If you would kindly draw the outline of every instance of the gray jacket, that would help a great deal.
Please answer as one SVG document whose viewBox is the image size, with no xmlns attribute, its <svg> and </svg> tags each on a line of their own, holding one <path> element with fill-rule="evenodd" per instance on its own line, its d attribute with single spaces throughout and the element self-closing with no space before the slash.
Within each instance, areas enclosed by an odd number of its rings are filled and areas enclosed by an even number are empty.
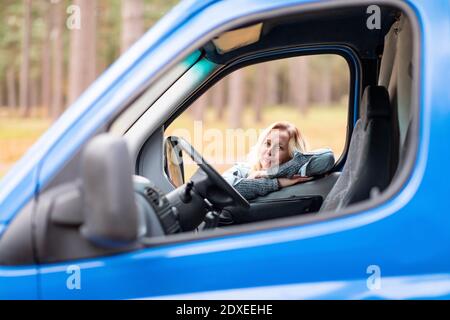
<svg viewBox="0 0 450 320">
<path fill-rule="evenodd" d="M 335 162 L 334 155 L 331 149 L 326 148 L 304 153 L 296 151 L 292 159 L 279 166 L 272 167 L 267 170 L 268 178 L 263 178 L 251 179 L 247 178 L 251 170 L 250 165 L 244 162 L 239 162 L 225 172 L 222 175 L 229 184 L 231 185 L 247 199 L 253 199 L 259 196 L 263 196 L 271 192 L 279 190 L 279 186 L 277 178 L 283 177 L 290 178 L 294 175 L 298 174 L 307 177 L 321 175 L 331 170 Z"/>
</svg>

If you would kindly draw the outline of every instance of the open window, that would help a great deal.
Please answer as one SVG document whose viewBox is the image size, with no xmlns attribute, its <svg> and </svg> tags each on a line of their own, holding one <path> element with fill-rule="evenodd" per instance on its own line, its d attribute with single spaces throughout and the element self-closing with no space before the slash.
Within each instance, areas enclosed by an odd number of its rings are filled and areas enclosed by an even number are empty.
<svg viewBox="0 0 450 320">
<path fill-rule="evenodd" d="M 165 141 L 164 167 L 165 173 L 174 187 L 178 187 L 190 180 L 198 169 L 198 165 L 184 153 L 183 161 L 174 161 L 173 149 L 167 140 L 174 136 L 187 140 L 218 172 L 226 177 L 230 176 L 230 170 L 245 170 L 252 157 L 258 157 L 256 148 L 266 128 L 275 123 L 287 123 L 298 130 L 304 158 L 299 159 L 306 177 L 306 167 L 313 181 L 303 181 L 291 186 L 280 186 L 274 191 L 261 192 L 258 185 L 262 180 L 248 179 L 242 182 L 255 182 L 244 195 L 250 199 L 251 213 L 234 212 L 232 206 L 226 209 L 233 213 L 235 223 L 257 221 L 299 215 L 318 211 L 323 201 L 339 177 L 339 165 L 335 167 L 335 159 L 345 158 L 347 142 L 347 127 L 352 124 L 354 105 L 351 88 L 356 86 L 355 77 L 349 76 L 355 71 L 349 64 L 350 57 L 339 54 L 316 54 L 311 50 L 309 55 L 295 56 L 270 60 L 250 65 L 234 71 L 218 81 L 189 107 L 165 123 Z M 292 141 L 280 147 L 289 149 L 289 160 L 296 150 L 288 146 Z M 223 214 L 221 220 L 227 219 L 226 223 L 230 224 L 230 215 Z M 238 184 L 234 188 L 243 188 Z M 281 172 L 276 176 L 283 177 Z M 350 84 L 350 77 L 354 82 Z M 290 170 L 285 163 L 286 170 Z M 226 49 L 216 48 L 221 51 Z"/>
<path fill-rule="evenodd" d="M 173 135 L 187 139 L 221 174 L 237 162 L 246 161 L 251 147 L 257 143 L 257 139 L 264 128 L 277 121 L 289 121 L 299 129 L 309 151 L 327 147 L 333 150 L 336 160 L 345 154 L 348 121 L 354 120 L 349 115 L 349 109 L 353 109 L 354 105 L 350 100 L 350 69 L 345 58 L 336 54 L 319 54 L 294 57 L 269 61 L 251 65 L 235 71 L 221 79 L 185 110 L 165 123 L 165 137 Z M 187 158 L 184 166 L 185 182 L 195 172 L 196 166 Z"/>
</svg>

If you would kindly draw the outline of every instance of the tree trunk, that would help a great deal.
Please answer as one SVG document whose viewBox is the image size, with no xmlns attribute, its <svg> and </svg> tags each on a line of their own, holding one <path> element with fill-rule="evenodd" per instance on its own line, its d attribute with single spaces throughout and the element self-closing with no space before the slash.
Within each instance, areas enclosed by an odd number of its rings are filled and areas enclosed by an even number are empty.
<svg viewBox="0 0 450 320">
<path fill-rule="evenodd" d="M 202 96 L 197 99 L 191 107 L 192 116 L 195 121 L 203 121 L 204 117 L 204 115 L 208 102 L 208 92 L 205 92 Z"/>
<path fill-rule="evenodd" d="M 51 109 L 50 114 L 53 119 L 57 118 L 63 110 L 64 100 L 63 84 L 64 78 L 64 65 L 63 52 L 64 48 L 62 31 L 64 26 L 64 16 L 65 14 L 63 1 L 59 1 L 52 3 L 51 16 L 52 14 L 52 20 L 51 43 L 52 41 L 51 60 L 52 63 L 51 68 L 52 77 L 51 81 L 52 85 L 51 96 Z"/>
<path fill-rule="evenodd" d="M 38 105 L 39 96 L 38 91 L 38 83 L 35 77 L 30 80 L 30 106 L 35 109 Z"/>
<path fill-rule="evenodd" d="M 266 98 L 265 94 L 267 91 L 268 84 L 267 81 L 267 75 L 269 71 L 269 63 L 263 63 L 255 66 L 256 68 L 254 83 L 253 95 L 252 100 L 255 113 L 255 119 L 258 123 L 262 121 L 262 112 L 263 108 L 266 103 Z"/>
<path fill-rule="evenodd" d="M 231 128 L 239 128 L 241 125 L 241 121 L 242 113 L 244 105 L 245 98 L 244 94 L 245 92 L 244 83 L 245 85 L 244 76 L 244 71 L 241 69 L 232 73 L 229 77 L 228 99 L 229 105 L 229 123 Z"/>
<path fill-rule="evenodd" d="M 274 62 L 269 62 L 266 68 L 267 72 L 265 78 L 267 82 L 266 87 L 266 95 L 265 93 L 266 100 L 266 104 L 270 106 L 273 106 L 278 104 L 278 77 L 277 73 L 278 67 L 275 60 Z"/>
<path fill-rule="evenodd" d="M 328 68 L 324 68 L 322 69 L 321 80 L 320 101 L 322 106 L 326 107 L 330 105 L 331 101 L 332 84 L 331 77 L 331 72 Z"/>
<path fill-rule="evenodd" d="M 214 86 L 211 91 L 212 99 L 212 104 L 214 107 L 216 111 L 216 119 L 221 120 L 223 119 L 223 116 L 226 105 L 226 83 L 226 79 L 222 79 L 217 83 Z"/>
<path fill-rule="evenodd" d="M 7 72 L 7 105 L 11 108 L 16 108 L 17 104 L 16 80 L 15 72 L 13 67 L 10 67 Z"/>
<path fill-rule="evenodd" d="M 136 42 L 145 31 L 144 26 L 144 4 L 143 0 L 126 0 L 122 2 L 122 25 L 121 48 L 122 52 L 126 51 L 130 46 Z"/>
<path fill-rule="evenodd" d="M 0 81 L 0 107 L 3 107 L 5 105 L 4 102 L 4 82 L 2 81 Z"/>
<path fill-rule="evenodd" d="M 290 59 L 289 64 L 289 102 L 298 108 L 302 113 L 306 113 L 309 101 L 309 74 L 308 57 L 298 57 Z"/>
<path fill-rule="evenodd" d="M 41 66 L 41 105 L 44 109 L 47 116 L 51 115 L 50 109 L 51 101 L 51 42 L 52 18 L 51 11 L 48 2 L 44 1 L 44 8 L 46 13 L 44 18 L 45 28 L 45 34 L 43 43 L 42 47 L 41 58 L 42 59 Z"/>
<path fill-rule="evenodd" d="M 23 10 L 24 18 L 23 22 L 22 45 L 21 61 L 20 74 L 20 88 L 19 99 L 21 111 L 21 115 L 25 116 L 29 116 L 30 112 L 30 74 L 30 53 L 31 31 L 31 0 L 23 0 Z"/>
<path fill-rule="evenodd" d="M 70 30 L 70 43 L 69 66 L 69 104 L 73 103 L 96 78 L 96 0 L 74 0 L 74 5 L 79 6 L 81 15 L 81 24 L 80 29 L 76 29 Z"/>
</svg>

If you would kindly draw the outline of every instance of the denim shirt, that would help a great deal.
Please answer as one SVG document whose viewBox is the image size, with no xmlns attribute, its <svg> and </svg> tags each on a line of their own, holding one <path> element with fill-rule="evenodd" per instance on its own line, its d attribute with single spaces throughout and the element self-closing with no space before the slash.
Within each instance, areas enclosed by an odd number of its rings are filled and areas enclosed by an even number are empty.
<svg viewBox="0 0 450 320">
<path fill-rule="evenodd" d="M 290 178 L 296 174 L 307 177 L 321 175 L 329 171 L 333 166 L 335 161 L 333 152 L 329 148 L 325 148 L 309 152 L 302 153 L 296 150 L 292 159 L 278 166 L 271 167 L 267 171 L 267 177 L 263 178 L 251 179 L 247 178 L 250 173 L 251 169 L 250 165 L 245 162 L 239 162 L 222 174 L 223 178 L 247 199 L 249 200 L 259 196 L 263 196 L 279 189 L 278 178 L 283 177 Z"/>
</svg>

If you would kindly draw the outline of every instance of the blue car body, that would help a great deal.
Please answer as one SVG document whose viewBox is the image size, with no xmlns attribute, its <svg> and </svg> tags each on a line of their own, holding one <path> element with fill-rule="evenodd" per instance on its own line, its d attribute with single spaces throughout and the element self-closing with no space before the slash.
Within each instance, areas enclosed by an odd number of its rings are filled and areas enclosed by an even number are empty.
<svg viewBox="0 0 450 320">
<path fill-rule="evenodd" d="M 450 202 L 448 202 L 450 174 L 444 165 L 450 162 L 450 152 L 445 137 L 450 137 L 450 93 L 448 89 L 450 66 L 450 4 L 446 1 L 411 0 L 406 3 L 415 13 L 421 31 L 419 140 L 414 167 L 408 180 L 397 194 L 381 205 L 359 213 L 302 225 L 167 245 L 110 256 L 52 264 L 12 267 L 0 266 L 0 299 L 97 299 L 172 298 L 230 298 L 383 299 L 450 298 Z M 0 237 L 17 214 L 62 167 L 65 162 L 103 125 L 109 121 L 130 95 L 148 85 L 205 34 L 232 20 L 269 11 L 292 8 L 315 1 L 295 0 L 248 0 L 206 1 L 183 1 L 150 30 L 124 55 L 107 70 L 55 123 L 0 182 Z M 66 284 L 71 264 L 80 267 L 81 288 L 69 291 Z M 372 290 L 367 282 L 372 273 L 370 266 L 378 266 L 381 271 L 381 288 Z"/>
</svg>

